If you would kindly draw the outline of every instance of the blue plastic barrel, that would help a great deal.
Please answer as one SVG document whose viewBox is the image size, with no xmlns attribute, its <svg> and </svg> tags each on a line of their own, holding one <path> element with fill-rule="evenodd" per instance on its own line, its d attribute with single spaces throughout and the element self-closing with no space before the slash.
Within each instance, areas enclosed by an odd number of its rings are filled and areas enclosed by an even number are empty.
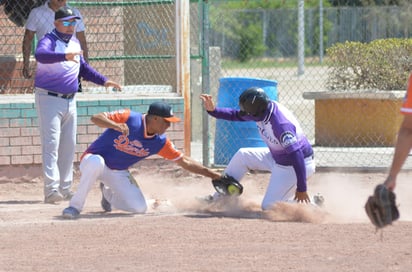
<svg viewBox="0 0 412 272">
<path fill-rule="evenodd" d="M 214 165 L 227 165 L 234 154 L 242 147 L 262 147 L 266 146 L 260 136 L 255 122 L 236 122 L 217 119 L 216 124 L 214 150 Z M 272 100 L 278 100 L 277 87 L 277 81 L 255 78 L 233 77 L 228 77 L 226 78 L 220 78 L 219 83 L 220 83 L 218 92 L 217 105 L 219 107 L 239 108 L 238 102 L 240 94 L 245 90 L 251 87 L 261 87 Z"/>
</svg>

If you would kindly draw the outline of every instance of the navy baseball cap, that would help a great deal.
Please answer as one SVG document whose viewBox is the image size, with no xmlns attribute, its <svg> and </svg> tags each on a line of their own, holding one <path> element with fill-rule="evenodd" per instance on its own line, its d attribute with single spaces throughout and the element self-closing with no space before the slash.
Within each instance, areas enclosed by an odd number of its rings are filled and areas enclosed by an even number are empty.
<svg viewBox="0 0 412 272">
<path fill-rule="evenodd" d="M 173 111 L 171 107 L 171 106 L 164 102 L 153 102 L 149 107 L 148 114 L 163 117 L 166 121 L 171 122 L 179 122 L 180 120 L 181 119 L 173 115 Z"/>
<path fill-rule="evenodd" d="M 71 8 L 67 6 L 64 6 L 60 8 L 55 12 L 55 20 L 69 20 L 74 18 L 77 19 L 81 19 L 80 17 L 75 14 Z"/>
</svg>

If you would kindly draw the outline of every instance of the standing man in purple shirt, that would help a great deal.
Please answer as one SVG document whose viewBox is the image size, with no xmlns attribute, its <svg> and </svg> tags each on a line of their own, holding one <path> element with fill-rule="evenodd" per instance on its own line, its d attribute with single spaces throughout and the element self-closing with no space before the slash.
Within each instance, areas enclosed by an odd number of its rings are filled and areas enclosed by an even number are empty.
<svg viewBox="0 0 412 272">
<path fill-rule="evenodd" d="M 78 87 L 78 76 L 99 85 L 121 89 L 119 84 L 109 80 L 91 67 L 84 59 L 79 40 L 73 35 L 78 18 L 70 7 L 64 6 L 55 11 L 54 20 L 55 29 L 45 35 L 38 43 L 35 54 L 37 65 L 34 83 L 35 101 L 38 119 L 42 149 L 42 162 L 43 166 L 45 203 L 54 203 L 64 200 L 69 200 L 72 195 L 71 188 L 73 176 L 73 164 L 76 140 L 77 119 L 76 94 Z"/>
<path fill-rule="evenodd" d="M 208 114 L 216 118 L 232 121 L 255 121 L 261 137 L 268 147 L 258 148 L 241 148 L 231 159 L 224 172 L 226 174 L 240 181 L 249 170 L 271 171 L 271 176 L 267 189 L 261 205 L 263 210 L 270 209 L 276 202 L 294 200 L 299 202 L 319 204 L 320 196 L 311 200 L 307 191 L 307 179 L 315 173 L 315 166 L 313 150 L 294 115 L 282 105 L 275 101 L 271 101 L 263 89 L 254 87 L 246 90 L 239 97 L 240 110 L 229 108 L 216 108 L 210 95 L 202 94 L 201 98 Z M 219 197 L 215 192 L 214 198 Z"/>
</svg>

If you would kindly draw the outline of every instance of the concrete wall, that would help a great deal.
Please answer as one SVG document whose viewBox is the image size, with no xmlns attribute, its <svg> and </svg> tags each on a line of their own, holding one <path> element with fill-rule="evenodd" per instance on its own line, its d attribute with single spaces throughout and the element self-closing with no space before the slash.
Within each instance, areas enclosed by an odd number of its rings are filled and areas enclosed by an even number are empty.
<svg viewBox="0 0 412 272">
<path fill-rule="evenodd" d="M 10 165 L 41 164 L 41 151 L 37 117 L 34 101 L 34 94 L 26 95 L 2 95 L 0 103 L 0 165 Z M 94 141 L 103 130 L 90 122 L 90 118 L 93 114 L 104 111 L 111 111 L 124 108 L 129 108 L 136 111 L 143 112 L 147 112 L 148 105 L 155 101 L 162 100 L 172 105 L 175 115 L 181 118 L 183 117 L 183 108 L 184 102 L 182 97 L 176 97 L 160 95 L 155 97 L 143 97 L 139 95 L 117 94 L 100 94 L 96 95 L 84 94 L 77 94 L 77 101 L 78 124 L 77 131 L 77 141 L 75 161 L 78 162 L 81 155 L 91 142 Z M 184 145 L 184 126 L 183 121 L 172 125 L 167 134 L 178 149 L 183 151 Z"/>
</svg>

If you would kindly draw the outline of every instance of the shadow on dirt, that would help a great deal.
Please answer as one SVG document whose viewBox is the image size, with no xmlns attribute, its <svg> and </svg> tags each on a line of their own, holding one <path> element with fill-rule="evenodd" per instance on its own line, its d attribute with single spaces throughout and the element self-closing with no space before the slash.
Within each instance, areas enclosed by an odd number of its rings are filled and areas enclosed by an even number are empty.
<svg viewBox="0 0 412 272">
<path fill-rule="evenodd" d="M 124 218 L 133 217 L 134 215 L 135 214 L 119 213 L 108 213 L 101 211 L 103 212 L 93 212 L 82 214 L 77 218 L 75 219 L 66 219 L 61 216 L 62 215 L 56 216 L 52 219 L 58 220 L 67 221 L 81 220 L 86 219 L 95 219 L 114 218 Z"/>
<path fill-rule="evenodd" d="M 4 201 L 0 201 L 0 205 L 17 205 L 34 204 L 39 204 L 43 202 L 44 201 L 36 200 L 6 200 Z"/>
<path fill-rule="evenodd" d="M 238 213 L 228 212 L 223 211 L 217 212 L 219 211 L 212 212 L 214 211 L 210 211 L 208 212 L 203 212 L 200 214 L 195 214 L 185 215 L 185 217 L 200 219 L 203 218 L 210 218 L 214 217 L 221 218 L 230 218 L 249 219 L 265 219 L 263 213 L 261 212 L 247 212 L 243 211 Z"/>
</svg>

